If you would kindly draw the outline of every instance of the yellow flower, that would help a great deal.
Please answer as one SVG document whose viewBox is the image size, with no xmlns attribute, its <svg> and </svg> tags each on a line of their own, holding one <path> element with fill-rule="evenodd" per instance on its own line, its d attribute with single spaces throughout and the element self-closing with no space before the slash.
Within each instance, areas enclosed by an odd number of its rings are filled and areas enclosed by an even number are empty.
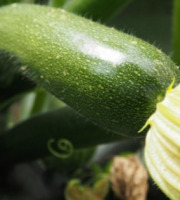
<svg viewBox="0 0 180 200">
<path fill-rule="evenodd" d="M 145 158 L 147 167 L 152 177 L 155 182 L 159 187 L 170 199 L 175 200 L 180 200 L 180 85 L 173 89 L 172 90 L 172 85 L 167 89 L 167 93 L 163 101 L 157 104 L 157 108 L 155 113 L 150 117 L 147 123 L 151 125 L 151 127 L 147 134 L 145 148 Z"/>
</svg>

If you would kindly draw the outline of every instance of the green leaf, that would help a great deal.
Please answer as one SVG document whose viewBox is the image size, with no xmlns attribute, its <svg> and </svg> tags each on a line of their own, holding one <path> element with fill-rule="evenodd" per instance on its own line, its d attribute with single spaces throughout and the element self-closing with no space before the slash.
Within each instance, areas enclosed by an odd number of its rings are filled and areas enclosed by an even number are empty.
<svg viewBox="0 0 180 200">
<path fill-rule="evenodd" d="M 70 0 L 72 1 L 67 1 L 67 2 L 64 6 L 64 8 L 68 11 L 70 11 L 92 19 L 96 21 L 98 21 L 105 22 L 111 18 L 123 9 L 127 4 L 131 2 L 131 0 L 114 0 L 113 2 L 109 0 L 85 0 L 87 1 L 81 0 Z"/>
<path fill-rule="evenodd" d="M 65 107 L 61 109 L 44 114 L 39 115 L 32 118 L 22 123 L 11 129 L 6 133 L 0 136 L 0 165 L 4 165 L 36 159 L 50 155 L 52 154 L 48 149 L 48 142 L 52 139 L 54 139 L 55 145 L 58 140 L 63 139 L 70 141 L 74 149 L 81 149 L 94 146 L 98 144 L 112 142 L 123 138 L 119 136 L 112 136 L 112 134 L 108 133 L 104 130 L 94 125 L 84 118 L 79 115 L 70 108 Z"/>
<path fill-rule="evenodd" d="M 61 7 L 65 4 L 66 0 L 50 0 L 49 3 L 50 6 L 55 7 Z"/>
<path fill-rule="evenodd" d="M 172 57 L 176 64 L 179 65 L 180 65 L 180 1 L 178 0 L 174 0 L 174 4 L 173 25 L 173 55 Z"/>
</svg>

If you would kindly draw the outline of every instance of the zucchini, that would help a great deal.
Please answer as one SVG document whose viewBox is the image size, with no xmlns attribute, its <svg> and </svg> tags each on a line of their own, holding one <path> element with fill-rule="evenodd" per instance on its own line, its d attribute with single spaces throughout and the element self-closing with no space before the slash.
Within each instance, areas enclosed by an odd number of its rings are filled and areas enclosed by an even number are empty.
<svg viewBox="0 0 180 200">
<path fill-rule="evenodd" d="M 150 115 L 155 111 L 157 103 L 163 99 L 167 88 L 175 77 L 176 83 L 180 82 L 180 69 L 160 50 L 149 44 L 133 36 L 99 24 L 67 12 L 65 10 L 35 5 L 29 5 L 13 4 L 13 5 L 0 8 L 0 49 L 14 55 L 24 64 L 21 68 L 23 73 L 34 80 L 38 84 L 42 86 L 76 110 L 100 126 L 116 133 L 130 136 L 137 135 L 137 131 L 141 128 Z"/>
</svg>

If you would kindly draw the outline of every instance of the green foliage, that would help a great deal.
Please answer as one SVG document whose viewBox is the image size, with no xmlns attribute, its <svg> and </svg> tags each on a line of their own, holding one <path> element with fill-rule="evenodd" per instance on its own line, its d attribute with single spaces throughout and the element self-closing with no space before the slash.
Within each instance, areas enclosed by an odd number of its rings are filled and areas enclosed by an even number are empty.
<svg viewBox="0 0 180 200">
<path fill-rule="evenodd" d="M 173 60 L 174 60 L 176 64 L 180 65 L 180 36 L 179 38 L 180 34 L 180 1 L 178 0 L 174 0 L 174 9 L 173 24 L 174 22 L 173 31 Z"/>
<path fill-rule="evenodd" d="M 86 19 L 84 17 L 97 21 L 108 24 L 110 19 L 126 7 L 132 0 L 117 0 L 113 1 L 105 0 L 52 0 L 48 2 L 44 0 L 22 0 L 23 3 L 32 3 L 45 4 L 49 6 L 42 6 L 14 4 L 0 8 L 0 134 L 0 167 L 41 158 L 48 169 L 52 169 L 69 178 L 83 174 L 83 167 L 87 162 L 91 162 L 90 166 L 94 167 L 95 176 L 103 172 L 103 167 L 94 164 L 91 160 L 97 145 L 120 140 L 127 136 L 145 136 L 137 133 L 151 114 L 156 110 L 157 103 L 162 101 L 167 88 L 175 77 L 176 85 L 180 82 L 180 73 L 178 65 L 180 64 L 180 5 L 179 0 L 174 0 L 173 27 L 173 48 L 172 56 L 174 63 L 160 50 L 149 44 L 135 37 L 104 26 Z M 131 23 L 141 30 L 139 35 L 143 38 L 150 34 L 151 41 L 154 33 L 156 39 L 164 41 L 164 33 L 152 30 L 151 23 L 156 24 L 154 19 L 159 16 L 164 27 L 169 27 L 169 22 L 165 24 L 167 17 L 164 8 L 168 1 L 141 1 L 134 0 L 133 5 L 125 14 L 129 16 Z M 79 180 L 71 180 L 66 189 L 67 200 L 76 198 L 83 199 L 104 199 L 110 187 L 105 179 L 101 179 L 92 185 L 81 185 Z M 17 119 L 13 120 L 11 108 L 12 103 L 33 89 L 31 99 L 28 94 L 22 101 L 17 104 L 21 109 L 17 113 Z M 0 0 L 0 6 L 21 1 L 17 0 Z M 62 102 L 58 100 L 54 103 L 52 94 L 67 104 L 64 108 L 56 109 L 62 107 Z M 163 45 L 163 50 L 170 51 L 168 45 L 169 38 Z M 138 22 L 141 15 L 145 15 L 143 22 Z M 126 24 L 122 14 L 120 22 Z M 56 9 L 51 7 L 61 7 L 66 10 Z M 33 90 L 36 87 L 43 87 L 44 89 Z M 78 17 L 70 12 L 83 16 Z M 68 107 L 69 104 L 76 112 Z M 136 17 L 132 17 L 134 10 Z M 169 34 L 167 29 L 165 36 Z M 6 117 L 9 112 L 10 118 Z M 9 128 L 10 122 L 13 127 Z M 20 123 L 15 126 L 15 122 Z M 157 6 L 153 7 L 155 2 Z M 111 135 L 115 133 L 120 135 Z M 56 110 L 48 112 L 52 109 Z"/>
<path fill-rule="evenodd" d="M 122 138 L 121 136 L 109 134 L 104 130 L 96 126 L 76 113 L 71 109 L 66 107 L 64 108 L 36 116 L 28 120 L 21 123 L 8 131 L 7 133 L 0 136 L 0 153 L 1 161 L 0 165 L 5 165 L 14 163 L 19 162 L 32 160 L 51 155 L 51 153 L 48 149 L 48 141 L 52 139 L 52 138 L 56 141 L 63 138 L 71 142 L 74 149 L 81 149 L 90 147 L 94 146 L 98 144 L 111 142 L 116 141 Z M 21 152 L 23 148 L 23 153 Z"/>
<path fill-rule="evenodd" d="M 92 200 L 90 199 L 96 200 L 100 200 L 104 199 L 108 192 L 109 188 L 109 182 L 108 178 L 104 177 L 97 179 L 96 181 L 93 186 L 94 187 L 85 186 L 87 185 L 83 186 L 81 185 L 79 180 L 73 179 L 75 180 L 71 180 L 67 186 L 66 191 L 66 199 L 69 200 L 88 200 L 86 199 Z"/>
<path fill-rule="evenodd" d="M 0 6 L 8 4 L 17 3 L 15 2 L 20 2 L 22 0 L 0 0 Z"/>
<path fill-rule="evenodd" d="M 89 167 L 90 162 L 91 164 L 91 159 L 94 154 L 96 149 L 97 148 L 93 147 L 90 148 L 87 147 L 83 149 L 74 149 L 74 150 L 70 156 L 62 159 L 63 158 L 59 159 L 59 158 L 52 155 L 48 156 L 43 159 L 43 162 L 48 169 L 51 170 L 57 171 L 57 173 L 59 173 L 68 178 L 68 180 L 74 178 L 78 178 L 82 177 L 86 167 Z M 58 149 L 57 149 L 58 153 L 59 151 Z M 62 151 L 60 151 L 60 153 L 62 153 Z"/>
<path fill-rule="evenodd" d="M 88 18 L 90 18 L 96 21 L 106 22 L 108 20 L 116 14 L 128 4 L 132 0 L 114 0 L 112 4 L 112 1 L 96 0 L 85 0 L 87 1 L 81 0 L 70 0 L 72 1 L 68 1 L 63 7 L 65 9 L 74 13 L 79 14 Z"/>
<path fill-rule="evenodd" d="M 65 4 L 66 0 L 50 0 L 49 3 L 50 6 L 55 7 L 61 7 Z"/>
</svg>

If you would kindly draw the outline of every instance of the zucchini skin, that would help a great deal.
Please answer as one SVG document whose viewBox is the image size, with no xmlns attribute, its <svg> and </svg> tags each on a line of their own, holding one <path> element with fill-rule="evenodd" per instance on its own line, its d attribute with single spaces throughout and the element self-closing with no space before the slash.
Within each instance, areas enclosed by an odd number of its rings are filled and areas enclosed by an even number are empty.
<svg viewBox="0 0 180 200">
<path fill-rule="evenodd" d="M 34 80 L 38 84 L 42 86 L 76 110 L 100 126 L 119 134 L 130 136 L 137 135 L 137 131 L 142 127 L 145 122 L 155 110 L 157 102 L 161 101 L 165 95 L 166 89 L 175 76 L 176 82 L 180 82 L 180 70 L 168 57 L 155 47 L 135 37 L 104 26 L 62 10 L 43 6 L 14 4 L 13 5 L 0 8 L 0 49 L 13 54 L 27 66 L 22 68 L 23 73 Z"/>
</svg>

